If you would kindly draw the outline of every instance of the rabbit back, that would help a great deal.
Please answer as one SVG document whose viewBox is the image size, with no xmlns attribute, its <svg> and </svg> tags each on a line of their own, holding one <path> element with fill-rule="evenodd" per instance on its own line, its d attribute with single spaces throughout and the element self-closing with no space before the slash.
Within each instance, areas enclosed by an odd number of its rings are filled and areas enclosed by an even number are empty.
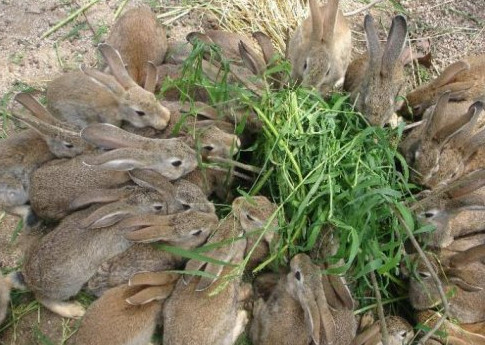
<svg viewBox="0 0 485 345">
<path fill-rule="evenodd" d="M 129 74 L 138 85 L 143 86 L 145 82 L 146 74 L 146 64 L 149 60 L 157 66 L 163 62 L 167 49 L 167 38 L 164 28 L 158 24 L 157 19 L 155 15 L 148 6 L 140 6 L 128 10 L 120 17 L 113 27 L 107 42 L 117 50 L 118 50 L 124 62 L 127 66 L 126 68 Z"/>
<path fill-rule="evenodd" d="M 88 282 L 88 289 L 99 296 L 106 290 L 111 288 L 128 282 L 131 276 L 138 272 L 146 271 L 151 272 L 178 269 L 184 261 L 182 258 L 166 252 L 155 247 L 149 244 L 137 243 L 132 246 L 123 252 L 103 263 L 98 269 L 96 273 Z"/>
</svg>

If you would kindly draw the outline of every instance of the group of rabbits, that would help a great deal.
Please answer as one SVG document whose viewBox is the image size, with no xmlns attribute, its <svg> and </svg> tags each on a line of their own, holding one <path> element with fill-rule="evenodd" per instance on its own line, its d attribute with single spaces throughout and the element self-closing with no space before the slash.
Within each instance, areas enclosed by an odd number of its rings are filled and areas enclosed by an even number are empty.
<svg viewBox="0 0 485 345">
<path fill-rule="evenodd" d="M 259 31 L 253 35 L 263 55 L 258 54 L 251 40 L 238 34 L 216 30 L 189 34 L 186 42 L 168 44 L 165 32 L 149 7 L 141 6 L 127 10 L 114 25 L 106 42 L 97 46 L 108 67 L 102 70 L 82 66 L 80 71 L 67 73 L 48 83 L 46 109 L 31 94 L 19 93 L 14 98 L 30 112 L 14 111 L 13 116 L 30 127 L 0 142 L 0 206 L 7 212 L 22 217 L 25 233 L 36 238 L 26 250 L 22 270 L 0 278 L 0 322 L 6 317 L 10 288 L 28 288 L 42 305 L 62 316 L 82 319 L 79 329 L 68 341 L 72 344 L 148 344 L 158 324 L 163 328 L 163 344 L 234 344 L 245 328 L 254 344 L 287 344 L 382 345 L 380 324 L 362 316 L 359 325 L 354 315 L 355 302 L 343 277 L 321 274 L 325 266 L 317 265 L 311 254 L 297 254 L 280 273 L 260 274 L 251 285 L 242 279 L 244 271 L 249 272 L 267 257 L 272 243 L 277 239 L 277 206 L 263 196 L 231 198 L 230 186 L 236 177 L 249 178 L 234 167 L 249 168 L 231 159 L 262 126 L 255 113 L 234 101 L 211 105 L 207 90 L 195 86 L 195 102 L 180 102 L 181 89 L 164 90 L 163 101 L 154 97 L 165 77 L 183 77 L 184 61 L 197 41 L 219 45 L 223 55 L 231 61 L 229 81 L 240 82 L 258 95 L 263 87 L 257 78 L 277 60 L 270 38 Z M 413 206 L 423 220 L 437 226 L 427 239 L 431 251 L 427 253 L 447 292 L 455 291 L 450 300 L 450 314 L 460 325 L 446 321 L 447 339 L 435 337 L 427 343 L 485 344 L 485 234 L 481 225 L 485 215 L 485 167 L 481 167 L 482 118 L 485 93 L 485 55 L 453 63 L 437 79 L 410 93 L 399 114 L 421 120 L 400 144 L 417 183 L 428 188 Z M 394 18 L 383 50 L 371 15 L 366 15 L 364 23 L 368 52 L 351 61 L 351 31 L 347 20 L 338 8 L 338 0 L 330 0 L 320 7 L 315 0 L 309 0 L 310 14 L 289 39 L 286 56 L 292 65 L 291 80 L 319 90 L 324 96 L 341 85 L 370 124 L 384 126 L 396 111 L 396 98 L 405 83 L 401 56 L 407 36 L 407 21 L 401 14 Z M 439 293 L 425 264 L 416 253 L 407 257 L 417 269 L 409 274 L 411 303 L 418 312 L 417 321 L 428 324 L 437 318 L 431 309 L 440 303 Z M 398 316 L 386 317 L 390 345 L 410 343 L 414 336 L 412 325 Z M 233 201 L 228 216 L 220 220 L 208 197 L 215 193 L 220 199 Z M 71 300 L 82 288 L 99 297 L 87 310 Z M 152 243 L 179 247 L 188 252 L 206 243 L 203 251 L 187 260 L 166 248 L 162 250 Z M 220 78 L 218 61 L 202 61 L 202 70 L 212 79 Z M 283 85 L 282 75 L 270 80 L 275 88 Z M 238 137 L 233 132 L 244 121 L 245 129 Z"/>
</svg>

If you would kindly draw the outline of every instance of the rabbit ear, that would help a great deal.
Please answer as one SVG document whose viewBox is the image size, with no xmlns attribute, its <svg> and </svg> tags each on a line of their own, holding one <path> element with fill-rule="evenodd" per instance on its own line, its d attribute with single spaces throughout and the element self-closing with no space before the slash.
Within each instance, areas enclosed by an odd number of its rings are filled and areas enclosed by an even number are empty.
<svg viewBox="0 0 485 345">
<path fill-rule="evenodd" d="M 135 82 L 129 75 L 126 69 L 122 59 L 118 51 L 108 44 L 102 43 L 97 46 L 99 50 L 105 59 L 110 68 L 111 72 L 119 83 L 126 89 L 138 86 Z"/>
<path fill-rule="evenodd" d="M 471 119 L 450 136 L 449 139 L 454 141 L 454 144 L 463 149 L 466 153 L 470 152 L 473 153 L 477 149 L 477 145 L 480 145 L 481 137 L 480 133 L 473 136 L 471 134 L 475 128 L 479 118 L 483 109 L 483 102 L 475 102 L 469 107 L 468 113 L 470 113 Z"/>
<path fill-rule="evenodd" d="M 179 108 L 180 112 L 188 113 L 194 110 L 196 110 L 195 111 L 197 115 L 201 115 L 208 119 L 217 120 L 218 118 L 217 110 L 214 108 L 210 106 L 205 103 L 197 101 L 198 102 L 190 103 L 185 103 L 181 104 Z"/>
<path fill-rule="evenodd" d="M 154 64 L 153 62 L 149 61 L 146 65 L 147 72 L 145 80 L 144 89 L 150 93 L 154 93 L 155 91 L 158 79 L 157 68 Z"/>
<path fill-rule="evenodd" d="M 460 116 L 455 120 L 448 124 L 446 124 L 446 121 L 443 121 L 443 124 L 439 130 L 435 135 L 436 139 L 440 142 L 443 142 L 447 138 L 452 136 L 452 134 L 465 125 L 470 122 L 475 114 L 475 108 L 470 107 L 465 114 Z M 444 116 L 442 120 L 445 120 Z M 450 96 L 451 98 L 451 93 Z M 439 99 L 438 102 L 439 104 Z"/>
<path fill-rule="evenodd" d="M 276 54 L 275 50 L 270 38 L 267 35 L 260 31 L 256 31 L 258 32 L 254 32 L 252 36 L 256 39 L 263 53 L 264 60 L 267 64 L 271 63 L 274 58 Z"/>
<path fill-rule="evenodd" d="M 244 63 L 247 68 L 251 70 L 254 75 L 260 75 L 264 72 L 265 68 L 264 62 L 259 60 L 256 53 L 248 46 L 242 41 L 239 41 L 238 48 L 239 48 L 239 52 Z"/>
<path fill-rule="evenodd" d="M 485 169 L 480 169 L 466 175 L 458 180 L 454 182 L 447 188 L 447 192 L 451 197 L 456 199 L 459 198 L 466 197 L 466 195 L 472 193 L 485 185 Z"/>
<path fill-rule="evenodd" d="M 381 55 L 379 39 L 377 33 L 373 17 L 369 14 L 366 14 L 364 21 L 364 28 L 366 33 L 366 37 L 367 47 L 369 55 L 369 66 L 378 66 L 378 61 Z"/>
<path fill-rule="evenodd" d="M 141 290 L 141 291 L 126 299 L 126 303 L 133 305 L 142 305 L 157 300 L 163 300 L 170 296 L 174 288 L 173 284 L 168 285 L 158 286 L 151 286 Z"/>
<path fill-rule="evenodd" d="M 128 171 L 133 169 L 146 167 L 149 163 L 146 161 L 147 151 L 139 149 L 127 148 L 118 149 L 106 152 L 99 155 L 85 157 L 83 163 L 89 166 L 95 166 L 102 169 L 120 171 Z"/>
<path fill-rule="evenodd" d="M 440 130 L 443 126 L 446 120 L 445 113 L 449 99 L 450 93 L 446 92 L 440 96 L 433 111 L 428 118 L 426 122 L 426 126 L 424 132 L 426 141 L 431 141 L 442 136 L 438 134 Z"/>
<path fill-rule="evenodd" d="M 324 41 L 329 42 L 333 40 L 337 19 L 339 0 L 328 0 L 327 5 L 326 3 L 325 11 L 323 19 L 323 29 L 322 36 L 321 40 Z"/>
<path fill-rule="evenodd" d="M 93 68 L 88 68 L 82 64 L 81 69 L 82 71 L 95 82 L 96 82 L 109 89 L 112 93 L 118 97 L 123 97 L 126 93 L 124 88 L 118 83 L 116 79 L 111 76 Z"/>
<path fill-rule="evenodd" d="M 376 322 L 359 334 L 355 336 L 350 345 L 365 345 L 378 344 L 381 339 L 380 326 L 378 322 Z"/>
<path fill-rule="evenodd" d="M 43 121 L 35 117 L 26 114 L 18 113 L 13 113 L 12 115 L 19 120 L 23 122 L 33 129 L 46 139 L 48 138 L 65 140 L 66 141 L 72 141 L 73 139 L 81 142 L 79 133 L 77 132 L 65 129 L 62 128 Z"/>
<path fill-rule="evenodd" d="M 90 190 L 80 195 L 70 202 L 69 210 L 73 211 L 92 204 L 95 203 L 104 203 L 113 202 L 119 200 L 128 196 L 132 192 L 128 189 L 122 188 L 116 189 L 98 189 Z"/>
<path fill-rule="evenodd" d="M 482 291 L 483 287 L 479 285 L 476 285 L 467 281 L 464 276 L 463 278 L 459 276 L 464 274 L 459 270 L 451 269 L 450 269 L 445 272 L 450 276 L 448 279 L 449 282 L 452 283 L 460 288 L 465 291 L 470 292 L 475 292 Z"/>
<path fill-rule="evenodd" d="M 81 137 L 90 144 L 107 149 L 111 149 L 127 147 L 141 148 L 149 142 L 149 139 L 143 137 L 126 131 L 114 125 L 106 123 L 97 123 L 86 126 L 81 132 Z"/>
<path fill-rule="evenodd" d="M 120 202 L 114 202 L 99 208 L 93 212 L 87 217 L 80 221 L 80 227 L 85 228 L 96 229 L 110 226 L 116 223 L 130 215 L 133 212 L 125 206 L 120 204 Z"/>
<path fill-rule="evenodd" d="M 138 185 L 142 187 L 149 188 L 155 190 L 168 198 L 173 199 L 175 195 L 175 189 L 171 182 L 165 177 L 161 175 L 161 174 L 149 169 L 134 169 L 129 172 L 130 178 Z"/>
<path fill-rule="evenodd" d="M 322 40 L 323 36 L 323 20 L 321 12 L 316 0 L 309 0 L 309 5 L 310 9 L 312 26 L 311 39 L 312 41 L 316 41 L 320 42 Z"/>
<path fill-rule="evenodd" d="M 49 113 L 34 97 L 28 93 L 20 92 L 15 95 L 14 99 L 21 104 L 35 115 L 35 117 L 44 122 L 53 125 L 57 125 L 61 122 L 56 118 Z"/>
<path fill-rule="evenodd" d="M 469 93 L 468 91 L 476 85 L 473 81 L 465 81 L 463 82 L 456 82 L 446 85 L 439 89 L 449 90 L 451 93 L 450 99 L 454 101 L 460 101 L 467 100 Z"/>
<path fill-rule="evenodd" d="M 327 276 L 334 294 L 338 299 L 338 309 L 346 309 L 353 310 L 355 304 L 350 291 L 348 287 L 345 283 L 344 278 L 336 275 L 325 275 Z M 325 295 L 329 304 L 332 305 L 329 300 L 327 295 L 327 291 L 324 287 Z"/>
<path fill-rule="evenodd" d="M 130 279 L 128 284 L 129 286 L 144 285 L 149 285 L 154 286 L 171 284 L 172 283 L 179 279 L 180 275 L 176 273 L 165 272 L 161 271 L 162 272 L 139 272 L 132 275 Z"/>
<path fill-rule="evenodd" d="M 404 48 L 407 32 L 407 23 L 405 17 L 400 14 L 393 19 L 386 44 L 384 50 L 382 58 L 381 73 L 391 75 L 396 65 L 400 62 L 399 58 Z"/>
<path fill-rule="evenodd" d="M 463 267 L 469 264 L 474 262 L 481 261 L 485 258 L 485 244 L 481 244 L 462 252 L 455 254 L 450 260 L 450 265 L 453 267 Z"/>
<path fill-rule="evenodd" d="M 191 32 L 186 36 L 186 40 L 192 44 L 193 45 L 195 44 L 196 40 L 198 40 L 204 43 L 209 44 L 214 44 L 214 42 L 208 35 L 200 33 L 201 32 Z"/>
<path fill-rule="evenodd" d="M 459 61 L 452 64 L 445 69 L 435 80 L 431 82 L 434 88 L 438 88 L 443 86 L 449 83 L 454 79 L 457 74 L 461 72 L 470 68 L 470 66 L 467 62 L 463 61 Z"/>
</svg>

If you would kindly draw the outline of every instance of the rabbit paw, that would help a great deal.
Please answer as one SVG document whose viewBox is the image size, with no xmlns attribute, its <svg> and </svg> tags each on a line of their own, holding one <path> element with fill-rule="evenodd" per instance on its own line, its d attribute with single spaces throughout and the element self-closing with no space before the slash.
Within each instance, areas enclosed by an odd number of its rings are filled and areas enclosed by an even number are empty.
<svg viewBox="0 0 485 345">
<path fill-rule="evenodd" d="M 44 306 L 53 312 L 63 317 L 70 318 L 81 318 L 85 313 L 85 309 L 80 303 L 75 301 L 73 302 L 66 302 L 50 300 L 39 300 Z"/>
</svg>

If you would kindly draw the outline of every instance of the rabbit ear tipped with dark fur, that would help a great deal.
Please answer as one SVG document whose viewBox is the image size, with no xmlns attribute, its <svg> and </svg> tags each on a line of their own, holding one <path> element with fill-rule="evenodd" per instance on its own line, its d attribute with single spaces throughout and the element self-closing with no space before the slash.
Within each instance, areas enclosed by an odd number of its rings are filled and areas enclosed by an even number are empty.
<svg viewBox="0 0 485 345">
<path fill-rule="evenodd" d="M 370 14 L 366 14 L 364 21 L 364 28 L 366 33 L 366 37 L 367 47 L 369 54 L 369 62 L 371 66 L 378 66 L 378 60 L 381 56 L 380 49 L 380 45 L 379 40 L 375 26 L 374 18 Z"/>
<path fill-rule="evenodd" d="M 397 15 L 399 16 L 394 17 L 389 33 L 386 45 L 383 52 L 381 72 L 391 74 L 396 64 L 402 64 L 399 58 L 404 48 L 407 32 L 407 23 L 405 17 L 401 15 Z"/>
</svg>

